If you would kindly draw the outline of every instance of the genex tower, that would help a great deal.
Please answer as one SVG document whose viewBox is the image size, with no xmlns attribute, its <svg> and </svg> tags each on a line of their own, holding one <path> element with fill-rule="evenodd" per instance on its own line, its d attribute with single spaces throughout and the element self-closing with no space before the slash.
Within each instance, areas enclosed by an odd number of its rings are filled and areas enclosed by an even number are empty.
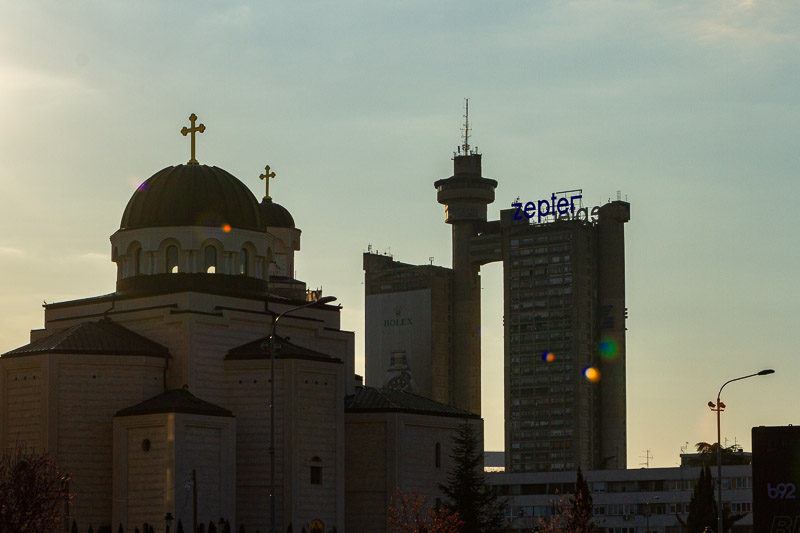
<svg viewBox="0 0 800 533">
<path fill-rule="evenodd" d="M 481 261 L 473 261 L 470 255 L 470 240 L 481 232 L 487 223 L 487 205 L 494 201 L 497 181 L 481 177 L 481 155 L 469 146 L 468 100 L 467 102 L 463 143 L 454 156 L 454 176 L 435 181 L 438 202 L 445 205 L 445 222 L 452 225 L 452 266 L 453 270 L 452 305 L 452 394 L 454 406 L 477 414 L 481 413 L 481 398 L 480 279 L 479 273 Z"/>
</svg>

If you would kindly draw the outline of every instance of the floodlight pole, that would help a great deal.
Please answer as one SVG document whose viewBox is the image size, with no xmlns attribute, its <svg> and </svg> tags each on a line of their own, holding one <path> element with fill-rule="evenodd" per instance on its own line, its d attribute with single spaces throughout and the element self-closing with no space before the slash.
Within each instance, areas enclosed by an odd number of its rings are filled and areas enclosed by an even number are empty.
<svg viewBox="0 0 800 533">
<path fill-rule="evenodd" d="M 716 411 L 717 415 L 717 475 L 718 495 L 717 499 L 718 521 L 717 533 L 723 533 L 723 513 L 721 473 L 722 475 L 722 459 L 721 436 L 721 418 L 720 414 L 725 406 L 720 399 L 723 388 L 728 384 L 737 381 L 753 377 L 772 374 L 776 371 L 772 369 L 766 369 L 756 373 L 740 377 L 726 381 L 718 391 L 716 405 L 713 405 L 713 401 L 708 403 L 712 411 Z"/>
<path fill-rule="evenodd" d="M 277 533 L 275 521 L 275 354 L 276 348 L 275 341 L 276 329 L 278 321 L 286 314 L 303 308 L 318 304 L 325 304 L 335 301 L 336 297 L 332 296 L 329 296 L 297 306 L 293 307 L 277 315 L 272 314 L 271 325 L 271 333 L 269 339 L 270 365 L 270 443 L 269 451 L 270 459 L 270 533 Z M 262 351 L 265 346 L 262 344 Z"/>
</svg>

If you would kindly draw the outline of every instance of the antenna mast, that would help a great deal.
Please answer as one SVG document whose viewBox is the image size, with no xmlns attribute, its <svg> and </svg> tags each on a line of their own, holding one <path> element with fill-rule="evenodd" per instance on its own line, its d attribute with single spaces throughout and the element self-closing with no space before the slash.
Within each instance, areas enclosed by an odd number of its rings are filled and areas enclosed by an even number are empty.
<svg viewBox="0 0 800 533">
<path fill-rule="evenodd" d="M 465 98 L 465 113 L 464 117 L 465 119 L 463 141 L 462 150 L 464 155 L 470 155 L 469 136 L 469 98 Z"/>
</svg>

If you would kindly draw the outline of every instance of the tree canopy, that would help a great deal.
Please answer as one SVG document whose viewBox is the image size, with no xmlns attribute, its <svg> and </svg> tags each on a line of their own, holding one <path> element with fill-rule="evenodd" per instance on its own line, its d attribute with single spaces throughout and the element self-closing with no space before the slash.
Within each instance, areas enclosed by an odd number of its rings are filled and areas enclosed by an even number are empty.
<svg viewBox="0 0 800 533">
<path fill-rule="evenodd" d="M 463 533 L 493 533 L 503 531 L 505 521 L 504 514 L 505 502 L 498 499 L 487 482 L 482 469 L 483 455 L 476 433 L 471 423 L 467 420 L 458 427 L 458 433 L 453 439 L 455 446 L 451 455 L 455 466 L 448 474 L 448 483 L 439 485 L 446 498 L 445 505 L 450 511 L 459 515 L 464 524 L 462 529 Z"/>
<path fill-rule="evenodd" d="M 697 442 L 695 446 L 698 455 L 693 455 L 685 456 L 684 463 L 687 466 L 700 466 L 704 465 L 717 466 L 717 457 L 718 443 Z M 740 446 L 734 444 L 728 447 L 722 447 L 722 465 L 742 465 L 751 464 L 753 458 L 748 454 L 744 454 Z"/>
<path fill-rule="evenodd" d="M 568 522 L 570 532 L 579 533 L 595 533 L 598 529 L 592 520 L 593 512 L 592 497 L 588 485 L 583 476 L 579 466 L 577 472 L 575 492 L 570 498 L 570 510 Z"/>
<path fill-rule="evenodd" d="M 19 443 L 15 449 L 7 450 L 0 459 L 0 530 L 4 533 L 20 533 L 32 531 L 50 531 L 56 528 L 65 517 L 62 513 L 64 505 L 72 499 L 67 489 L 70 476 L 62 472 L 46 454 L 27 449 Z"/>
</svg>

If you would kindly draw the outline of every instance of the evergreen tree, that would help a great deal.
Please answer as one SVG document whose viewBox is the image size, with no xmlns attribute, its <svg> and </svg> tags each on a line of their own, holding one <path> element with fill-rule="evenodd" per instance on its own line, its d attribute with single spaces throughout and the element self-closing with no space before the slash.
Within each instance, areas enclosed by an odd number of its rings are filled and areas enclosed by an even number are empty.
<svg viewBox="0 0 800 533">
<path fill-rule="evenodd" d="M 124 530 L 122 524 L 120 523 L 118 531 L 118 533 L 124 533 Z"/>
<path fill-rule="evenodd" d="M 502 531 L 504 527 L 504 512 L 505 502 L 498 499 L 489 486 L 482 470 L 482 450 L 479 446 L 478 438 L 472 425 L 467 419 L 458 428 L 458 433 L 453 439 L 455 446 L 451 455 L 456 467 L 448 473 L 448 482 L 438 486 L 447 498 L 445 505 L 452 513 L 458 513 L 459 518 L 464 522 L 463 533 L 493 533 Z"/>
<path fill-rule="evenodd" d="M 73 520 L 72 524 L 71 533 L 79 533 L 78 530 L 77 524 L 75 520 Z"/>
<path fill-rule="evenodd" d="M 696 483 L 689 505 L 689 511 L 685 523 L 679 515 L 678 519 L 688 533 L 702 533 L 706 527 L 710 527 L 713 531 L 717 529 L 717 507 L 714 495 L 714 485 L 709 466 L 705 465 L 701 470 L 700 475 Z"/>
<path fill-rule="evenodd" d="M 293 530 L 291 522 L 290 522 L 287 528 L 287 533 L 293 533 Z"/>
<path fill-rule="evenodd" d="M 570 511 L 568 520 L 569 526 L 569 531 L 575 533 L 594 533 L 598 530 L 592 519 L 593 512 L 592 497 L 588 485 L 583 476 L 579 466 L 577 473 L 575 492 L 570 498 Z"/>
<path fill-rule="evenodd" d="M 208 529 L 208 533 L 217 533 L 217 528 L 213 521 L 210 521 L 209 524 Z"/>
<path fill-rule="evenodd" d="M 176 531 L 176 533 L 184 533 L 184 531 L 181 520 L 179 520 L 178 523 Z"/>
</svg>

